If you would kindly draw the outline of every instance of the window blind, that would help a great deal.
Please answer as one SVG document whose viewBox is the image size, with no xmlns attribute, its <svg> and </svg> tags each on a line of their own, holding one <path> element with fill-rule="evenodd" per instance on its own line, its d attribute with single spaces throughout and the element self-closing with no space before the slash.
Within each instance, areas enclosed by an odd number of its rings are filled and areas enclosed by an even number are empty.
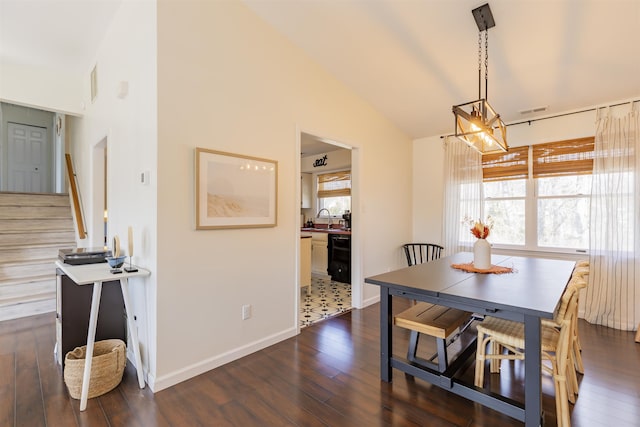
<svg viewBox="0 0 640 427">
<path fill-rule="evenodd" d="M 593 169 L 594 149 L 594 137 L 582 138 L 549 143 L 533 145 L 533 178 L 554 176 L 591 174 Z"/>
<path fill-rule="evenodd" d="M 318 174 L 318 190 L 317 194 L 318 198 L 336 197 L 345 196 L 350 196 L 351 184 L 351 172 L 350 171 L 345 171 L 322 174 Z"/>
<path fill-rule="evenodd" d="M 492 181 L 518 179 L 528 178 L 528 160 L 529 146 L 510 148 L 508 152 L 482 155 L 483 181 Z"/>
</svg>

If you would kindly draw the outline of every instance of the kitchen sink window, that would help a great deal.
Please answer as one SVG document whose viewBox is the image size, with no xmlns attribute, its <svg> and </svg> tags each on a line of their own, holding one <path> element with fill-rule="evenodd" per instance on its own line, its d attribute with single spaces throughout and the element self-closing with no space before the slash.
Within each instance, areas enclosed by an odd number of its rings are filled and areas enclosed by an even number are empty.
<svg viewBox="0 0 640 427">
<path fill-rule="evenodd" d="M 498 247 L 551 251 L 584 252 L 589 246 L 589 209 L 591 186 L 591 173 L 593 166 L 593 138 L 582 138 L 573 140 L 511 148 L 508 152 L 483 156 L 483 168 L 484 216 L 491 216 L 494 221 L 491 242 Z"/>
<path fill-rule="evenodd" d="M 317 176 L 317 188 L 318 210 L 327 209 L 330 213 L 332 217 L 341 217 L 345 212 L 351 210 L 351 170 L 320 174 Z"/>
</svg>

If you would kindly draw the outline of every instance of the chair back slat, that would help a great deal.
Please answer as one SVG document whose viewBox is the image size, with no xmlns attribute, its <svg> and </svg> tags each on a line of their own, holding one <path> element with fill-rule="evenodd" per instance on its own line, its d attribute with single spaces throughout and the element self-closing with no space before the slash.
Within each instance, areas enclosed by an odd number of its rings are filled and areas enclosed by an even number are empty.
<svg viewBox="0 0 640 427">
<path fill-rule="evenodd" d="M 561 298 L 561 303 L 559 308 L 553 320 L 559 325 L 566 316 L 570 301 L 574 298 L 577 300 L 577 294 L 579 290 L 587 286 L 586 282 L 582 277 L 578 276 L 574 276 L 569 282 Z"/>
<path fill-rule="evenodd" d="M 408 266 L 419 264 L 440 258 L 444 248 L 440 245 L 429 243 L 409 243 L 403 245 L 404 252 L 407 260 Z"/>
</svg>

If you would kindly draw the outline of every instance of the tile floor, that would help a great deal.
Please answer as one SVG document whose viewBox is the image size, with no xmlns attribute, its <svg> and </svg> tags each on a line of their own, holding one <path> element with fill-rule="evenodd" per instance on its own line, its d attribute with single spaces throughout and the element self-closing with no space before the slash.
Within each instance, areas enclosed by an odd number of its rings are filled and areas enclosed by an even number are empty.
<svg viewBox="0 0 640 427">
<path fill-rule="evenodd" d="M 351 284 L 334 281 L 329 278 L 322 278 L 313 276 L 311 286 L 311 294 L 307 296 L 307 288 L 300 288 L 300 327 L 308 326 L 318 321 L 332 317 L 351 310 Z"/>
</svg>

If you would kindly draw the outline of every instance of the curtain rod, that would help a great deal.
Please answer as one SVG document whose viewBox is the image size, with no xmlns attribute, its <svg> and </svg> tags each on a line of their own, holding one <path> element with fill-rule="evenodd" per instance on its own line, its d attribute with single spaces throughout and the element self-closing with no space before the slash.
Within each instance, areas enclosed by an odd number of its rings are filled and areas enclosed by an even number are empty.
<svg viewBox="0 0 640 427">
<path fill-rule="evenodd" d="M 640 102 L 640 98 L 628 101 L 622 102 L 605 106 L 595 107 L 590 108 L 571 112 L 563 113 L 545 117 L 529 119 L 507 124 L 504 126 L 506 127 L 528 123 L 529 125 L 533 122 L 556 118 L 570 115 L 579 114 L 586 112 L 595 111 L 602 108 L 607 108 L 619 106 L 627 104 L 632 104 L 636 102 Z M 440 136 L 441 139 L 448 137 L 454 136 L 456 134 L 448 134 Z"/>
</svg>

